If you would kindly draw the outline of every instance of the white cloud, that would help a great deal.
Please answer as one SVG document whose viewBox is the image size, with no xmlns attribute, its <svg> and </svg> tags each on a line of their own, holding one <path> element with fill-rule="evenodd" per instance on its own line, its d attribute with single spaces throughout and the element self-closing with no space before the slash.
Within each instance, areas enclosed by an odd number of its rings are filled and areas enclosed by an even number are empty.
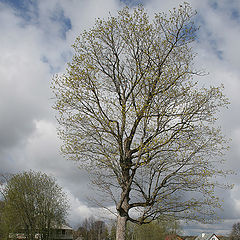
<svg viewBox="0 0 240 240">
<path fill-rule="evenodd" d="M 68 217 L 69 223 L 70 221 L 74 228 L 78 227 L 85 218 L 87 218 L 91 217 L 94 213 L 94 211 L 86 205 L 79 201 L 79 199 L 74 196 L 71 192 L 68 192 L 69 203 L 71 207 L 70 212 Z"/>
<path fill-rule="evenodd" d="M 1 170 L 15 172 L 20 170 L 29 169 L 41 170 L 57 177 L 58 181 L 68 193 L 72 207 L 70 218 L 70 222 L 76 223 L 85 216 L 89 216 L 96 211 L 87 206 L 86 199 L 89 189 L 88 185 L 89 181 L 85 172 L 81 171 L 71 162 L 65 160 L 59 153 L 60 142 L 57 137 L 54 115 L 51 109 L 51 99 L 50 82 L 53 74 L 66 68 L 66 64 L 71 58 L 71 45 L 78 34 L 94 24 L 95 18 L 109 17 L 109 11 L 114 15 L 124 4 L 117 0 L 92 0 L 88 1 L 82 0 L 55 0 L 49 1 L 45 0 L 37 1 L 38 8 L 30 8 L 29 19 L 23 19 L 18 9 L 0 1 L 0 129 L 0 152 Z M 228 136 L 233 138 L 227 164 L 234 168 L 239 170 L 240 120 L 239 104 L 240 100 L 240 71 L 239 60 L 240 50 L 238 42 L 240 38 L 239 19 L 231 17 L 231 11 L 240 12 L 240 1 L 234 0 L 229 5 L 227 0 L 217 1 L 217 8 L 213 7 L 214 1 L 202 0 L 204 1 L 193 0 L 189 2 L 198 10 L 199 18 L 203 24 L 200 29 L 198 43 L 194 46 L 199 54 L 196 60 L 200 69 L 205 68 L 211 74 L 199 79 L 207 84 L 225 84 L 225 91 L 232 102 L 228 111 L 224 111 L 221 115 L 220 123 L 222 123 Z M 231 213 L 237 209 L 237 215 L 230 219 L 225 212 L 221 214 L 227 218 L 225 222 L 230 231 L 231 225 L 240 215 L 240 197 L 237 193 L 240 186 L 239 178 L 235 177 L 231 181 L 235 182 L 236 186 L 233 191 L 219 193 L 226 199 L 225 210 Z M 155 12 L 166 11 L 184 2 L 182 1 L 153 0 L 144 2 L 151 16 Z M 220 224 L 207 227 L 217 230 L 225 225 Z M 203 224 L 199 225 L 194 231 L 204 228 Z M 71 23 L 71 27 L 67 24 Z"/>
<path fill-rule="evenodd" d="M 236 210 L 239 217 L 240 215 L 240 185 L 236 185 L 231 191 L 231 197 L 234 201 L 235 212 Z"/>
</svg>

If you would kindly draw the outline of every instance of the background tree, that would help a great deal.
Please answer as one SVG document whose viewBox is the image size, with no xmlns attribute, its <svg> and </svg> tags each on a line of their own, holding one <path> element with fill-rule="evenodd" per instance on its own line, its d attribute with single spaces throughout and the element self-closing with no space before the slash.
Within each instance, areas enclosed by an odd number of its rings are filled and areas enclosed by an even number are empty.
<svg viewBox="0 0 240 240">
<path fill-rule="evenodd" d="M 4 187 L 11 178 L 12 176 L 12 174 L 2 173 L 0 173 L 0 239 L 4 239 L 6 233 L 10 232 L 10 228 L 13 229 L 14 229 L 15 224 L 11 225 L 7 224 L 8 218 L 5 217 L 5 213 L 4 209 L 5 205 L 4 194 Z M 17 219 L 17 218 L 18 217 L 14 218 Z"/>
<path fill-rule="evenodd" d="M 193 64 L 194 54 L 191 44 L 196 37 L 196 28 L 193 21 L 195 13 L 187 3 L 167 14 L 157 13 L 151 23 L 145 10 L 141 6 L 131 12 L 126 8 L 120 11 L 116 17 L 111 16 L 106 20 L 98 19 L 93 28 L 77 37 L 74 47 L 75 54 L 65 74 L 53 77 L 52 87 L 56 98 L 55 108 L 60 115 L 58 119 L 60 125 L 59 134 L 63 141 L 62 151 L 68 158 L 79 162 L 80 167 L 89 170 L 95 184 L 115 202 L 118 217 L 117 224 L 117 240 L 125 239 L 126 222 L 130 221 L 134 223 L 143 224 L 164 215 L 200 221 L 211 220 L 215 217 L 214 208 L 220 205 L 213 191 L 215 186 L 220 186 L 213 177 L 226 175 L 219 158 L 226 148 L 226 143 L 219 128 L 214 128 L 216 112 L 228 103 L 220 88 L 211 86 L 207 88 L 201 87 L 192 77 L 198 73 Z"/>
<path fill-rule="evenodd" d="M 86 218 L 83 222 L 79 227 L 78 229 L 74 234 L 75 238 L 80 237 L 84 240 L 107 240 L 108 234 L 108 230 L 106 225 L 105 222 L 98 220 L 97 220 L 93 217 L 89 217 L 91 218 Z"/>
<path fill-rule="evenodd" d="M 3 239 L 4 235 L 4 231 L 3 226 L 4 225 L 3 222 L 3 215 L 4 201 L 2 200 L 0 200 L 0 239 Z"/>
<path fill-rule="evenodd" d="M 116 222 L 111 222 L 110 226 L 109 237 L 110 240 L 116 240 Z"/>
<path fill-rule="evenodd" d="M 240 222 L 233 224 L 231 233 L 230 234 L 230 240 L 239 240 L 240 238 Z"/>
<path fill-rule="evenodd" d="M 35 239 L 35 234 L 40 234 L 41 238 L 45 240 L 50 239 L 50 229 L 55 226 L 64 222 L 67 213 L 68 207 L 66 196 L 59 185 L 57 184 L 55 179 L 43 173 L 30 171 L 17 174 L 12 177 L 4 188 L 4 197 L 3 220 L 7 235 L 10 233 L 24 233 L 27 238 L 32 240 Z"/>
</svg>

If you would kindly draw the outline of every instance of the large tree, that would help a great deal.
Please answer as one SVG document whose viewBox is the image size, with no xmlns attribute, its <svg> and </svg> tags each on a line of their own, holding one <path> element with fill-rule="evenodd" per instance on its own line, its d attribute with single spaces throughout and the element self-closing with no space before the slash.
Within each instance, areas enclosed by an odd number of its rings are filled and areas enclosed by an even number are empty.
<svg viewBox="0 0 240 240">
<path fill-rule="evenodd" d="M 227 146 L 219 128 L 214 127 L 216 111 L 228 104 L 221 87 L 201 87 L 193 77 L 199 74 L 192 63 L 195 55 L 191 45 L 197 36 L 197 29 L 193 21 L 195 13 L 188 4 L 183 4 L 178 9 L 174 9 L 168 14 L 158 13 L 151 22 L 146 12 L 142 6 L 130 11 L 127 7 L 120 11 L 116 17 L 111 16 L 106 20 L 97 19 L 95 25 L 89 30 L 82 33 L 76 40 L 73 46 L 75 54 L 65 74 L 57 75 L 53 78 L 52 86 L 56 99 L 55 107 L 59 114 L 59 134 L 63 141 L 62 151 L 68 158 L 79 162 L 80 167 L 89 170 L 95 184 L 115 201 L 118 218 L 117 223 L 117 240 L 125 239 L 125 230 L 127 221 L 143 224 L 164 215 L 173 215 L 181 218 L 198 220 L 211 219 L 214 215 L 213 208 L 219 206 L 218 200 L 213 191 L 217 184 L 212 178 L 218 175 L 225 175 L 219 158 Z"/>
<path fill-rule="evenodd" d="M 7 183 L 3 190 L 4 200 L 4 205 L 2 215 L 2 223 L 7 235 L 10 233 L 23 233 L 27 239 L 34 240 L 36 234 L 40 234 L 41 239 L 46 240 L 51 238 L 50 234 L 53 227 L 63 223 L 67 214 L 68 206 L 66 196 L 59 185 L 57 184 L 55 179 L 43 173 L 30 171 L 29 172 L 25 172 L 14 175 L 12 177 Z"/>
</svg>

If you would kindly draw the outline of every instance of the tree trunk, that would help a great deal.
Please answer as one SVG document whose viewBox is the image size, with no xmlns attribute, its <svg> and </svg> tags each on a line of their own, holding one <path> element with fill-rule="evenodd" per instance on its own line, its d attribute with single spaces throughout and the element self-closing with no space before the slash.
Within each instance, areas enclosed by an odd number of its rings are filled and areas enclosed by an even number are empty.
<svg viewBox="0 0 240 240">
<path fill-rule="evenodd" d="M 116 237 L 116 240 L 125 240 L 126 238 L 126 230 L 127 216 L 120 216 L 120 214 L 118 214 L 117 221 Z"/>
<path fill-rule="evenodd" d="M 122 170 L 123 171 L 124 181 L 124 186 L 122 186 L 122 191 L 120 201 L 117 206 L 118 215 L 117 220 L 116 239 L 117 240 L 125 240 L 126 238 L 126 226 L 128 217 L 129 207 L 129 199 L 130 201 L 129 194 L 131 189 L 129 185 L 130 174 L 129 173 L 129 168 L 124 167 Z M 124 162 L 129 162 L 125 160 Z"/>
</svg>

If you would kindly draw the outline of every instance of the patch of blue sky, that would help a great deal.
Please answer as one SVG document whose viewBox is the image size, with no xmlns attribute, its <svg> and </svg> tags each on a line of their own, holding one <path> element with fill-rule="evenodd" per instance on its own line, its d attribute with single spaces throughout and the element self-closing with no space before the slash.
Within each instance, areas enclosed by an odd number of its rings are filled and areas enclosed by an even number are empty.
<svg viewBox="0 0 240 240">
<path fill-rule="evenodd" d="M 19 23 L 23 28 L 25 25 L 32 24 L 38 24 L 39 18 L 39 14 L 38 1 L 36 0 L 0 0 L 3 3 L 14 9 L 16 15 L 22 19 L 23 20 Z M 59 34 L 62 39 L 66 39 L 66 34 L 72 27 L 71 21 L 70 18 L 66 17 L 62 8 L 60 5 L 56 5 L 55 9 L 51 12 L 50 20 L 54 22 L 58 22 L 60 25 L 60 29 Z"/>
<path fill-rule="evenodd" d="M 25 23 L 27 22 L 31 22 L 37 19 L 38 17 L 38 5 L 37 1 L 31 0 L 0 0 L 0 2 L 1 2 L 7 5 L 15 10 L 15 14 L 23 19 Z"/>
<path fill-rule="evenodd" d="M 210 45 L 212 50 L 217 57 L 221 60 L 223 60 L 223 51 L 219 49 L 218 45 L 216 40 L 212 40 L 212 38 L 209 42 Z"/>
<path fill-rule="evenodd" d="M 59 64 L 59 62 L 56 63 L 51 61 L 47 56 L 48 55 L 42 55 L 40 59 L 40 61 L 46 64 L 47 64 L 48 67 L 51 74 L 55 74 L 62 71 L 62 64 Z M 66 62 L 70 62 L 73 56 L 73 51 L 69 50 L 64 50 L 66 51 L 62 51 L 61 55 L 60 53 L 61 62 L 68 63 Z"/>
<path fill-rule="evenodd" d="M 236 9 L 232 9 L 231 12 L 231 17 L 233 18 L 237 18 L 237 20 L 240 16 L 239 11 Z"/>
<path fill-rule="evenodd" d="M 217 1 L 213 0 L 209 0 L 209 4 L 211 8 L 215 10 L 218 9 L 219 6 Z"/>
<path fill-rule="evenodd" d="M 201 30 L 204 29 L 204 28 L 206 24 L 205 20 L 201 13 L 198 13 L 194 18 L 195 27 L 198 28 L 198 31 L 196 31 L 195 40 L 198 42 L 200 42 L 201 38 Z"/>
<path fill-rule="evenodd" d="M 45 56 L 43 56 L 42 55 L 41 60 L 43 63 L 48 63 L 49 62 L 47 57 Z"/>
<path fill-rule="evenodd" d="M 40 61 L 46 64 L 47 64 L 47 65 L 49 69 L 50 74 L 54 74 L 60 71 L 60 67 L 59 66 L 55 66 L 49 62 L 49 60 L 44 54 L 40 59 Z"/>
<path fill-rule="evenodd" d="M 57 6 L 55 10 L 50 17 L 51 21 L 55 21 L 59 23 L 60 23 L 61 26 L 60 33 L 61 38 L 66 39 L 66 35 L 67 31 L 69 31 L 72 27 L 72 26 L 70 18 L 66 17 L 64 14 L 64 13 L 63 9 L 59 6 Z"/>
<path fill-rule="evenodd" d="M 63 62 L 68 62 L 72 59 L 73 55 L 73 51 L 71 50 L 65 50 L 67 51 L 63 51 L 61 54 L 61 58 L 65 61 Z"/>
<path fill-rule="evenodd" d="M 134 7 L 140 5 L 140 4 L 145 5 L 143 4 L 147 1 L 145 0 L 121 0 L 119 1 L 125 4 L 130 7 Z"/>
<path fill-rule="evenodd" d="M 215 38 L 213 34 L 208 28 L 206 24 L 205 20 L 202 14 L 200 13 L 196 15 L 195 21 L 196 27 L 200 27 L 199 31 L 196 32 L 195 39 L 197 43 L 206 42 L 208 42 L 208 44 L 212 50 L 212 51 L 221 61 L 223 58 L 224 53 L 221 49 L 220 51 L 218 40 L 218 39 Z"/>
<path fill-rule="evenodd" d="M 236 21 L 240 23 L 240 13 L 237 6 L 234 6 L 237 4 L 232 0 L 230 0 L 221 2 L 222 4 L 215 0 L 209 0 L 208 3 L 211 8 L 215 11 L 221 12 L 221 13 L 225 12 L 227 15 L 227 16 L 231 18 L 231 20 Z"/>
<path fill-rule="evenodd" d="M 239 22 L 240 22 L 240 15 L 239 11 L 235 8 L 231 8 L 233 9 L 230 9 L 231 13 L 231 19 L 236 21 Z"/>
<path fill-rule="evenodd" d="M 224 52 L 219 48 L 219 44 L 217 38 L 216 40 L 210 31 L 209 33 L 209 31 L 205 29 L 206 33 L 205 37 L 206 36 L 208 36 L 204 39 L 200 39 L 200 42 L 207 41 L 209 46 L 213 53 L 214 54 L 219 58 L 217 59 L 223 60 Z"/>
</svg>

